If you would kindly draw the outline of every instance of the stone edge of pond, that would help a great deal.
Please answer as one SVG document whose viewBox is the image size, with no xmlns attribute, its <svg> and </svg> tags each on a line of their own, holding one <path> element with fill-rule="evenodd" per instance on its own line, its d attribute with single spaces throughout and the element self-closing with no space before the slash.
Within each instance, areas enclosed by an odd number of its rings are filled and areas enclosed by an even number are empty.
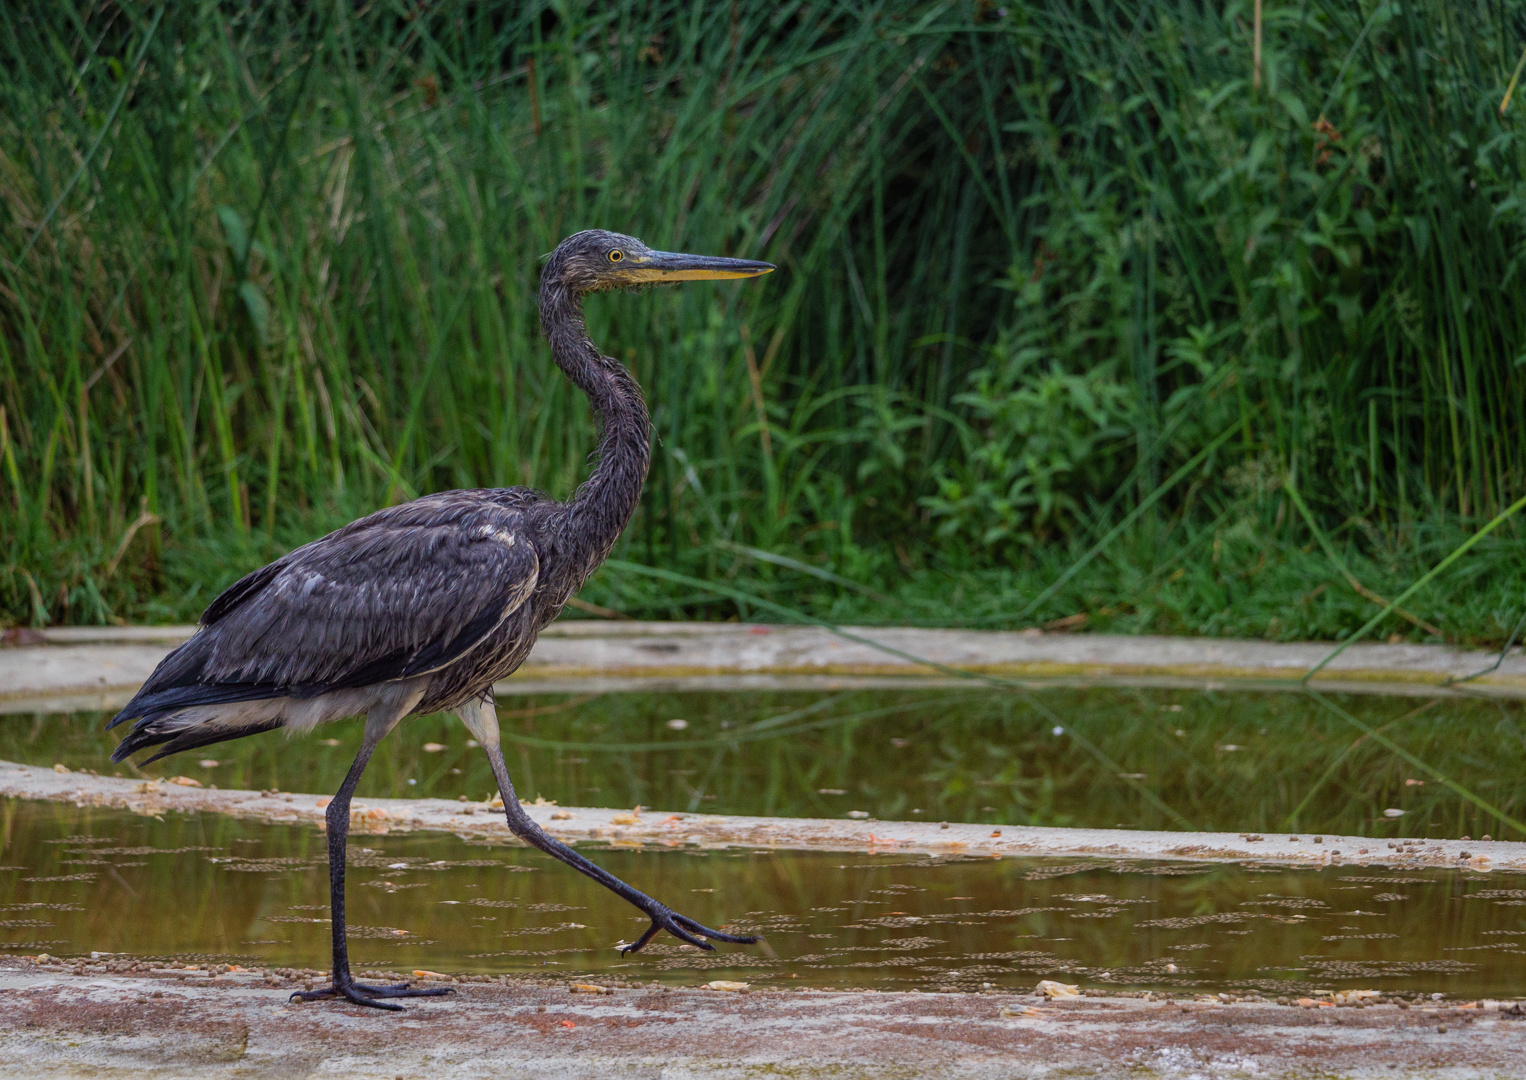
<svg viewBox="0 0 1526 1080">
<path fill-rule="evenodd" d="M 1399 869 L 1445 868 L 1477 872 L 1526 870 L 1526 843 L 1503 841 L 1415 840 L 1399 841 L 1317 834 L 1138 831 L 932 822 L 750 817 L 607 808 L 563 807 L 540 801 L 524 806 L 537 823 L 562 840 L 628 848 L 741 848 L 755 850 L 813 850 L 891 855 L 978 858 L 1048 857 L 1253 863 L 1289 867 L 1385 867 Z M 185 778 L 144 781 L 0 761 L 0 796 L 123 810 L 150 816 L 171 812 L 209 812 L 268 822 L 322 826 L 327 795 L 203 788 Z M 469 840 L 514 841 L 497 807 L 437 799 L 357 799 L 352 809 L 352 826 L 358 834 L 441 830 Z"/>
<path fill-rule="evenodd" d="M 1285 643 L 1218 639 L 911 628 L 843 627 L 857 641 L 818 627 L 701 623 L 635 623 L 571 621 L 547 627 L 520 672 L 494 689 L 500 695 L 565 692 L 598 679 L 605 690 L 834 689 L 942 685 L 960 681 L 948 668 L 1036 685 L 1117 685 L 1220 689 L 1301 690 L 1300 677 L 1330 653 L 1330 643 Z M 171 646 L 191 632 L 190 627 L 72 627 L 10 633 L 14 647 L 0 649 L 0 713 L 117 707 L 144 680 Z M 1408 695 L 1457 694 L 1526 698 L 1526 653 L 1509 656 L 1495 669 L 1459 686 L 1452 681 L 1478 674 L 1495 663 L 1495 654 L 1440 645 L 1358 643 L 1339 656 L 1311 682 L 1318 690 Z"/>
</svg>

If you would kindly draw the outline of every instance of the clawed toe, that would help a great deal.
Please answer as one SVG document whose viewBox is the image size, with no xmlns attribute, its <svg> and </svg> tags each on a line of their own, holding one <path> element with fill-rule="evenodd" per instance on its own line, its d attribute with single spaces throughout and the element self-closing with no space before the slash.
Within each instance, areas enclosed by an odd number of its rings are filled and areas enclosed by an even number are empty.
<svg viewBox="0 0 1526 1080">
<path fill-rule="evenodd" d="M 404 1011 L 402 1006 L 367 996 L 359 992 L 359 988 L 354 986 L 342 987 L 329 986 L 320 989 L 308 991 L 293 991 L 288 1000 L 306 1002 L 336 998 L 342 998 L 355 1004 L 387 1011 Z"/>
<path fill-rule="evenodd" d="M 428 997 L 443 996 L 455 993 L 454 989 L 445 987 L 422 989 L 411 988 L 410 982 L 385 986 L 374 986 L 363 984 L 355 984 L 356 989 L 367 995 L 380 998 L 393 997 Z"/>
<path fill-rule="evenodd" d="M 755 944 L 761 939 L 756 936 L 739 936 L 711 929 L 687 917 L 676 913 L 659 905 L 656 910 L 651 912 L 652 923 L 637 941 L 621 948 L 622 955 L 638 952 L 660 931 L 665 930 L 682 941 L 707 951 L 714 951 L 714 947 L 706 938 L 734 944 Z"/>
<path fill-rule="evenodd" d="M 455 993 L 449 988 L 414 989 L 407 983 L 384 986 L 376 986 L 346 982 L 308 991 L 293 991 L 288 1000 L 306 1002 L 339 997 L 358 1005 L 389 1011 L 404 1011 L 404 1007 L 381 999 L 404 997 L 435 997 Z"/>
</svg>

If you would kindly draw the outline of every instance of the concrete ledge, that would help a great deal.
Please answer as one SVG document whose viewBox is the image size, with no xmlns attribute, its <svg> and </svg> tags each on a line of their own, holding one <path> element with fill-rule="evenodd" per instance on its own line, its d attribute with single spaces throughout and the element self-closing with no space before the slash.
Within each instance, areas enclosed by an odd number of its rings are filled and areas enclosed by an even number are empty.
<svg viewBox="0 0 1526 1080">
<path fill-rule="evenodd" d="M 1316 867 L 1335 865 L 1465 869 L 1475 871 L 1526 869 L 1526 843 L 1501 841 L 1386 841 L 1360 837 L 1238 833 L 1172 832 L 1001 826 L 939 822 L 776 818 L 678 813 L 662 811 L 558 806 L 541 802 L 523 805 L 538 824 L 562 840 L 636 847 L 731 847 L 919 854 L 952 857 L 1080 857 L 1122 860 L 1251 861 L 1259 864 Z M 322 824 L 328 795 L 208 789 L 163 781 L 141 781 L 0 762 L 0 796 L 68 802 L 155 815 L 168 811 L 221 813 L 268 822 Z M 433 799 L 359 799 L 351 810 L 356 832 L 445 831 L 461 836 L 514 842 L 498 806 Z"/>
<path fill-rule="evenodd" d="M 962 670 L 996 675 L 1035 686 L 1104 684 L 1193 688 L 1290 689 L 1332 650 L 1330 643 L 1279 643 L 1192 638 L 897 628 L 843 628 L 884 648 L 843 638 L 819 627 L 582 621 L 559 622 L 545 631 L 522 669 L 495 689 L 500 695 L 618 689 L 828 688 L 947 685 L 949 673 L 902 657 L 899 652 Z M 0 649 L 0 712 L 120 707 L 174 644 L 189 636 L 194 627 L 56 628 L 19 635 L 22 646 Z M 1526 699 L 1526 653 L 1517 648 L 1497 670 L 1454 689 L 1444 685 L 1491 666 L 1496 654 L 1437 645 L 1358 644 L 1341 654 L 1310 684 L 1323 690 L 1433 696 L 1454 693 Z"/>
<path fill-rule="evenodd" d="M 1165 994 L 1089 996 L 1054 1001 L 1019 993 L 956 994 L 750 990 L 736 992 L 626 984 L 608 986 L 606 993 L 571 993 L 566 982 L 483 976 L 429 978 L 455 989 L 453 996 L 409 1002 L 403 1014 L 382 1014 L 341 1002 L 289 1003 L 289 989 L 323 979 L 322 973 L 157 964 L 125 957 L 71 960 L 0 960 L 0 1076 L 39 1078 L 110 1077 L 281 1078 L 285 1080 L 443 1076 L 458 1080 L 760 1080 L 784 1076 L 850 1080 L 1009 1080 L 1085 1076 L 1264 1078 L 1438 1076 L 1520 1076 L 1526 1026 L 1508 1002 L 1385 1002 L 1367 1007 L 1296 1005 L 1222 997 L 1173 1000 Z"/>
</svg>

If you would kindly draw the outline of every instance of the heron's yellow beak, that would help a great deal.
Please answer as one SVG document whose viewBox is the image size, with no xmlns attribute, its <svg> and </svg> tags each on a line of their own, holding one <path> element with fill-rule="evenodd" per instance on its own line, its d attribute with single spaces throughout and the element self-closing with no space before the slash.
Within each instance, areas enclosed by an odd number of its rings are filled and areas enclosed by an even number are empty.
<svg viewBox="0 0 1526 1080">
<path fill-rule="evenodd" d="M 776 267 L 768 262 L 665 252 L 653 252 L 640 256 L 632 256 L 619 273 L 623 280 L 634 283 L 655 283 L 694 280 L 738 279 L 759 276 L 773 271 Z"/>
</svg>

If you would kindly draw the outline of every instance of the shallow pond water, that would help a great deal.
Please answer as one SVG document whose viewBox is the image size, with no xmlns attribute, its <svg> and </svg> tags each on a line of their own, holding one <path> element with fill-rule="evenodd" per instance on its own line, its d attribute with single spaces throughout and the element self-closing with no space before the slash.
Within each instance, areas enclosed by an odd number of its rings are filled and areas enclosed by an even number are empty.
<svg viewBox="0 0 1526 1080">
<path fill-rule="evenodd" d="M 724 946 L 712 955 L 661 938 L 640 955 L 623 957 L 612 946 L 640 932 L 644 920 L 603 889 L 529 848 L 466 843 L 443 833 L 353 837 L 348 897 L 356 968 L 486 973 L 530 971 L 687 984 L 726 977 L 766 985 L 928 989 L 1031 988 L 1040 977 L 1105 987 L 1294 994 L 1344 987 L 1494 997 L 1518 993 L 1526 940 L 1526 875 L 1336 867 L 1322 870 L 1089 860 L 939 859 L 809 852 L 583 850 L 614 872 L 699 920 L 766 934 L 764 947 Z M 48 803 L 0 802 L 0 950 L 13 954 L 111 954 L 290 967 L 322 967 L 329 949 L 323 836 L 313 827 L 270 825 L 210 815 L 167 815 L 162 819 Z"/>
<path fill-rule="evenodd" d="M 1526 838 L 1526 746 L 1523 703 L 1486 700 L 1092 688 L 1016 692 L 976 689 L 781 692 L 628 693 L 504 698 L 499 704 L 508 758 L 519 794 L 571 804 L 741 814 L 836 817 L 856 812 L 884 819 L 953 820 L 1002 824 L 1224 830 L 1313 830 L 1387 838 L 1403 836 Z M 273 733 L 205 748 L 137 770 L 108 763 L 119 732 L 105 733 L 101 713 L 0 717 L 0 759 L 136 775 L 186 775 L 222 787 L 331 793 L 343 777 L 358 741 L 359 721 L 344 721 L 294 741 Z M 382 744 L 361 784 L 362 797 L 483 797 L 493 789 L 486 761 L 452 716 L 409 719 Z"/>
</svg>

